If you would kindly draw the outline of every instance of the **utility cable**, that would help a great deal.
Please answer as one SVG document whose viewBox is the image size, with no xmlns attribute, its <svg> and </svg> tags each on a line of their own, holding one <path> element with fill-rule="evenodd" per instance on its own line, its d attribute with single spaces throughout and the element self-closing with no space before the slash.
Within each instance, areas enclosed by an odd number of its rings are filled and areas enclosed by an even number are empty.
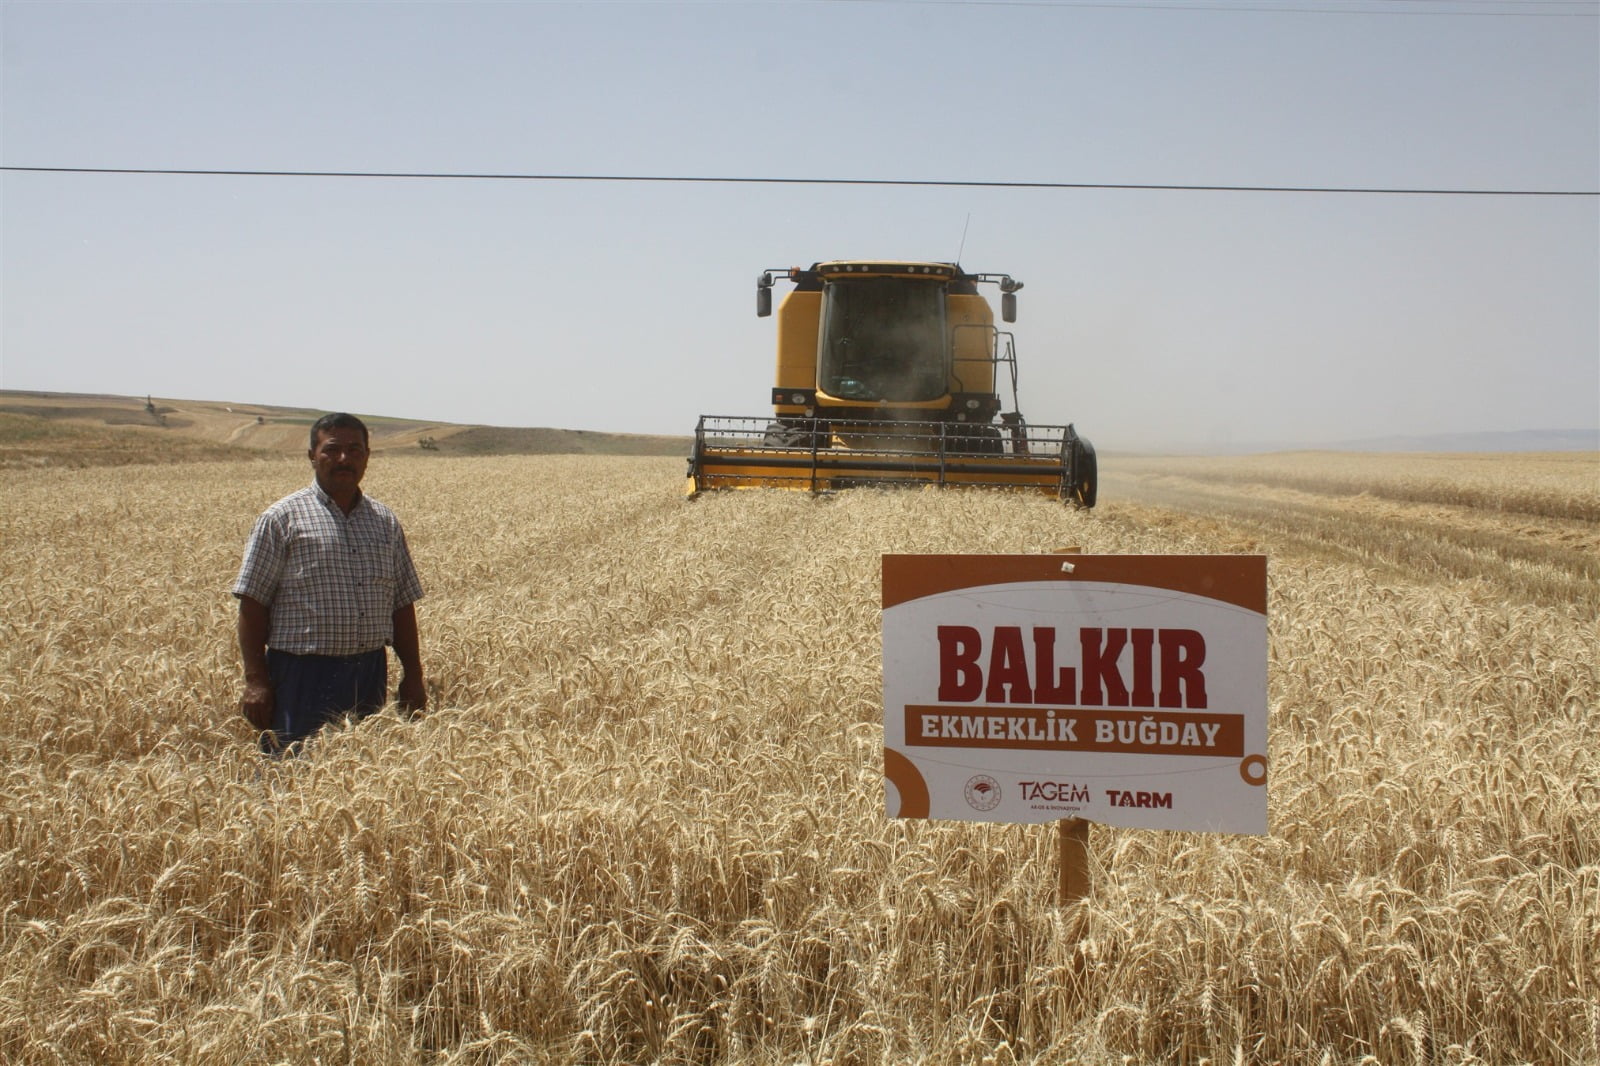
<svg viewBox="0 0 1600 1066">
<path fill-rule="evenodd" d="M 1600 190 L 1415 187 L 1392 187 L 1070 182 L 708 176 L 436 172 L 72 167 L 70 167 L 0 165 L 0 172 L 179 176 L 297 178 L 391 179 L 619 183 L 754 184 L 1081 190 L 1101 190 L 1458 196 L 1583 197 L 1600 197 Z"/>
</svg>

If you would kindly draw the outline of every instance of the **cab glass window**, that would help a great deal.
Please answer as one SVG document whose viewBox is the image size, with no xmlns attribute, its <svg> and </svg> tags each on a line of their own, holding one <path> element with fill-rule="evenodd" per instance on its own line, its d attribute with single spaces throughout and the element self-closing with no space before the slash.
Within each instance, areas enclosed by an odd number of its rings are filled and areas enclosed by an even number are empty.
<svg viewBox="0 0 1600 1066">
<path fill-rule="evenodd" d="M 943 286 L 929 282 L 892 278 L 861 278 L 829 282 L 826 287 L 823 331 L 819 340 L 819 387 L 838 398 L 865 401 L 911 402 L 937 399 L 946 393 L 949 370 Z"/>
</svg>

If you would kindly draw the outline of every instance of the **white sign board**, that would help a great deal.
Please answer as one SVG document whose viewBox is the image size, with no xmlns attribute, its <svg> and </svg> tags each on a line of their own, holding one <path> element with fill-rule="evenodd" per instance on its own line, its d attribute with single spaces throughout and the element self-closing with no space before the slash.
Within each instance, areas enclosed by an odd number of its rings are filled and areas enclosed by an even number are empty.
<svg viewBox="0 0 1600 1066">
<path fill-rule="evenodd" d="M 1045 822 L 1070 817 L 1121 827 L 1262 834 L 1267 832 L 1266 557 L 1259 556 L 887 555 L 883 557 L 883 649 L 886 800 L 889 816 L 1017 823 Z"/>
</svg>

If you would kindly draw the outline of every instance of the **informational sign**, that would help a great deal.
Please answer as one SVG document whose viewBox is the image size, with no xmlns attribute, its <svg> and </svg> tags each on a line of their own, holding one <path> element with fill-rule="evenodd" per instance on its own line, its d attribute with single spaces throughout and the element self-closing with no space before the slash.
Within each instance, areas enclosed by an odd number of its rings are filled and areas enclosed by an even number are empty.
<svg viewBox="0 0 1600 1066">
<path fill-rule="evenodd" d="M 1104 556 L 1060 555 L 885 555 L 882 561 L 886 802 L 890 817 L 1029 823 L 1074 818 L 1120 827 L 1261 834 L 1267 833 L 1267 697 L 1266 558 L 1261 556 Z"/>
</svg>

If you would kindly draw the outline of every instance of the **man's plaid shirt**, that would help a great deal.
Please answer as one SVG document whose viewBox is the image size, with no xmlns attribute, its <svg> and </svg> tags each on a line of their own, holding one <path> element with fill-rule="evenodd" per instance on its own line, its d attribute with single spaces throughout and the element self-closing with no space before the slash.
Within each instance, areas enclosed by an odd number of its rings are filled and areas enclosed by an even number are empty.
<svg viewBox="0 0 1600 1066">
<path fill-rule="evenodd" d="M 315 483 L 276 502 L 256 520 L 232 594 L 247 596 L 270 608 L 269 648 L 297 654 L 352 655 L 374 650 L 393 641 L 392 613 L 424 595 L 397 516 L 385 506 L 362 493 L 349 516 Z"/>
</svg>

